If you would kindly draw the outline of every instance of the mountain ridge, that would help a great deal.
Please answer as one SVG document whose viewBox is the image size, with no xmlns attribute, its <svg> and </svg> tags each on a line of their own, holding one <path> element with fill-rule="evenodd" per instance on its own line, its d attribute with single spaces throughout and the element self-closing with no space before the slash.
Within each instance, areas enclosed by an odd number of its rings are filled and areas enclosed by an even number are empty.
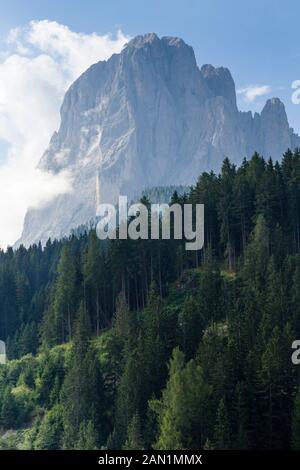
<svg viewBox="0 0 300 470">
<path fill-rule="evenodd" d="M 268 100 L 260 114 L 239 111 L 237 107 L 235 85 L 229 69 L 222 67 L 215 67 L 209 64 L 198 67 L 193 49 L 180 38 L 164 36 L 160 39 L 154 32 L 132 38 L 119 54 L 113 54 L 110 59 L 93 64 L 71 86 L 65 96 L 61 109 L 61 124 L 59 130 L 53 134 L 49 147 L 41 158 L 39 169 L 56 174 L 67 169 L 73 178 L 73 193 L 61 195 L 42 209 L 30 209 L 26 215 L 22 235 L 17 245 L 22 243 L 27 246 L 40 240 L 44 245 L 49 238 L 60 238 L 95 216 L 97 205 L 101 202 L 115 202 L 120 194 L 127 195 L 129 199 L 141 193 L 146 187 L 168 185 L 191 185 L 202 171 L 219 170 L 223 160 L 227 156 L 237 164 L 257 151 L 266 157 L 277 159 L 289 148 L 300 146 L 300 139 L 289 126 L 284 106 L 278 98 Z"/>
</svg>

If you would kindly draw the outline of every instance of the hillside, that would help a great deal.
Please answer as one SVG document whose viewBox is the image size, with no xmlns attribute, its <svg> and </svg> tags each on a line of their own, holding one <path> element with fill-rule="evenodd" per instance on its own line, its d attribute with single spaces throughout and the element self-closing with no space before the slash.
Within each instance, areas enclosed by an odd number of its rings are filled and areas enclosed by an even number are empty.
<svg viewBox="0 0 300 470">
<path fill-rule="evenodd" d="M 300 369 L 291 362 L 292 342 L 300 337 L 300 219 L 299 215 L 300 185 L 300 154 L 288 151 L 280 164 L 266 161 L 257 154 L 237 168 L 225 159 L 220 175 L 203 173 L 188 195 L 172 197 L 178 202 L 205 203 L 205 248 L 199 253 L 184 251 L 185 240 L 113 240 L 107 243 L 100 242 L 92 231 L 57 242 L 49 241 L 44 250 L 40 245 L 0 254 L 0 335 L 7 343 L 9 362 L 0 368 L 0 396 L 1 444 L 2 448 L 69 449 L 202 449 L 300 448 Z"/>
</svg>

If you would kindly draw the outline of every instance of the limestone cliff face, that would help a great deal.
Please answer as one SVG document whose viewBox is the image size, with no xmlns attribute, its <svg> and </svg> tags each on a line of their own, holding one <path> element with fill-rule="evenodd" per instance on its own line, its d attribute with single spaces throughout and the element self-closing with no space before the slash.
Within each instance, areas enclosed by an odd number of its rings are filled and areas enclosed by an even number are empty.
<svg viewBox="0 0 300 470">
<path fill-rule="evenodd" d="M 66 94 L 61 110 L 61 123 L 59 131 L 53 135 L 49 147 L 41 159 L 40 168 L 56 173 L 67 168 L 73 177 L 73 192 L 58 197 L 46 207 L 28 212 L 25 219 L 24 228 L 20 242 L 26 245 L 39 241 L 46 242 L 48 238 L 58 238 L 69 234 L 70 230 L 95 218 L 97 202 L 115 202 L 120 194 L 133 198 L 139 195 L 145 187 L 168 185 L 191 185 L 203 170 L 219 170 L 223 159 L 227 156 L 235 163 L 240 163 L 244 157 L 250 157 L 254 150 L 277 160 L 288 147 L 293 148 L 300 145 L 300 140 L 289 127 L 284 107 L 278 98 L 269 99 L 261 114 L 241 113 L 237 108 L 234 82 L 228 69 L 205 64 L 200 70 L 196 63 L 193 49 L 178 38 L 164 37 L 159 39 L 154 33 L 132 39 L 120 54 L 114 54 L 108 61 L 100 62 L 92 66 L 74 82 Z"/>
</svg>

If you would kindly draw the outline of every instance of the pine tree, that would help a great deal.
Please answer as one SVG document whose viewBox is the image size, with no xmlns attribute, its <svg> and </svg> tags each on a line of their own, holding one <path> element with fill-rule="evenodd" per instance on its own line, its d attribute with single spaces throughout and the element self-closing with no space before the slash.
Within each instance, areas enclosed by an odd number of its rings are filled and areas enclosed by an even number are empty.
<svg viewBox="0 0 300 470">
<path fill-rule="evenodd" d="M 269 254 L 269 231 L 264 216 L 260 214 L 257 219 L 255 227 L 252 235 L 252 239 L 249 244 L 246 250 L 244 260 L 244 265 L 242 273 L 247 279 L 251 286 L 258 291 L 263 289 L 268 264 Z"/>
<path fill-rule="evenodd" d="M 124 291 L 121 291 L 118 296 L 116 300 L 116 311 L 114 319 L 114 329 L 118 337 L 124 341 L 129 334 L 130 324 L 129 311 Z"/>
<path fill-rule="evenodd" d="M 104 424 L 103 418 L 104 402 L 102 381 L 98 363 L 96 361 L 95 354 L 89 343 L 90 331 L 90 326 L 83 302 L 79 309 L 73 341 L 73 347 L 71 363 L 63 385 L 62 394 L 64 437 L 64 447 L 68 449 L 73 448 L 80 438 L 80 426 L 84 423 L 91 421 L 98 431 L 97 440 L 103 438 L 103 429 L 97 428 Z"/>
<path fill-rule="evenodd" d="M 55 315 L 54 319 L 57 330 L 57 335 L 60 339 L 60 343 L 72 338 L 72 329 L 76 308 L 76 264 L 69 245 L 63 246 L 61 255 L 57 270 L 58 276 L 55 287 L 54 298 L 53 302 Z"/>
<path fill-rule="evenodd" d="M 143 450 L 144 448 L 143 438 L 142 436 L 140 419 L 138 414 L 136 413 L 133 417 L 128 427 L 128 430 L 127 439 L 125 443 L 124 448 L 126 450 Z"/>
<path fill-rule="evenodd" d="M 250 444 L 249 419 L 249 405 L 250 407 L 248 396 L 247 396 L 249 392 L 247 391 L 246 384 L 239 382 L 235 388 L 234 405 L 236 430 L 235 444 L 235 448 L 240 450 L 245 449 L 249 449 Z"/>
<path fill-rule="evenodd" d="M 230 424 L 228 415 L 224 399 L 221 399 L 218 407 L 215 427 L 214 434 L 214 441 L 215 449 L 225 450 L 230 448 Z"/>
<path fill-rule="evenodd" d="M 193 357 L 198 347 L 203 331 L 204 326 L 199 309 L 199 305 L 194 297 L 190 296 L 185 300 L 181 313 L 179 315 L 179 326 L 181 331 L 182 337 L 182 348 L 188 360 Z"/>
<path fill-rule="evenodd" d="M 18 406 L 14 396 L 13 396 L 9 387 L 8 386 L 5 390 L 3 397 L 1 409 L 1 423 L 3 427 L 7 429 L 14 428 L 18 427 L 18 424 L 20 420 L 20 413 L 21 411 Z"/>
<path fill-rule="evenodd" d="M 235 205 L 235 200 L 233 196 L 233 191 L 236 174 L 235 166 L 231 164 L 228 158 L 226 158 L 223 163 L 220 178 L 220 191 L 219 206 L 218 206 L 221 225 L 220 229 L 221 241 L 224 244 L 226 257 L 228 261 L 228 268 L 231 272 L 235 266 L 235 239 L 236 235 L 235 230 L 237 213 Z"/>
<path fill-rule="evenodd" d="M 94 426 L 93 422 L 90 420 L 91 421 L 81 423 L 80 425 L 79 432 L 79 437 L 75 447 L 76 450 L 97 450 L 98 435 L 97 431 Z"/>
<path fill-rule="evenodd" d="M 144 379 L 143 375 L 146 370 L 143 360 L 143 355 L 142 344 L 140 336 L 137 339 L 129 336 L 124 348 L 124 361 L 122 374 L 120 378 L 117 390 L 115 420 L 115 427 L 113 433 L 113 442 L 114 448 L 119 449 L 125 444 L 127 438 L 127 434 L 130 423 L 134 415 L 142 412 L 142 405 L 146 398 L 146 394 L 144 390 Z"/>
<path fill-rule="evenodd" d="M 154 447 L 158 449 L 173 450 L 188 449 L 192 449 L 203 446 L 207 438 L 206 432 L 207 414 L 207 401 L 211 391 L 210 387 L 205 383 L 201 367 L 192 360 L 185 364 L 184 355 L 177 347 L 173 352 L 169 370 L 169 379 L 160 401 L 151 401 L 151 407 L 157 412 L 159 427 L 159 435 Z"/>
<path fill-rule="evenodd" d="M 63 431 L 62 414 L 62 410 L 60 405 L 55 405 L 51 410 L 46 413 L 40 426 L 38 433 L 34 442 L 34 448 L 39 450 L 57 450 L 61 448 L 61 443 Z"/>
<path fill-rule="evenodd" d="M 106 310 L 106 304 L 105 300 L 106 291 L 104 271 L 105 271 L 104 260 L 100 248 L 100 244 L 95 232 L 93 229 L 89 236 L 87 250 L 85 254 L 83 267 L 84 285 L 84 293 L 87 304 L 86 305 L 92 316 L 95 320 L 95 326 L 96 334 L 99 335 L 100 329 L 108 325 L 108 318 Z"/>
<path fill-rule="evenodd" d="M 260 446 L 271 449 L 282 448 L 286 448 L 289 442 L 291 415 L 292 412 L 290 396 L 292 395 L 294 386 L 294 370 L 290 358 L 290 346 L 293 340 L 293 334 L 288 323 L 282 332 L 277 325 L 273 328 L 272 334 L 266 346 L 261 358 L 261 367 L 258 371 L 258 387 L 257 391 L 259 398 L 260 430 L 259 434 L 261 439 Z"/>
</svg>

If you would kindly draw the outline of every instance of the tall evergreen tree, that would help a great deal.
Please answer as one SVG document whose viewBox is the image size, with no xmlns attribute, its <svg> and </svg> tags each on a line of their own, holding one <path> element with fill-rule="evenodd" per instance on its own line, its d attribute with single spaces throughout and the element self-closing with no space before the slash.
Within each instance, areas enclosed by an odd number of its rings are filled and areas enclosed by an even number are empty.
<svg viewBox="0 0 300 470">
<path fill-rule="evenodd" d="M 76 324 L 73 342 L 73 347 L 71 363 L 63 385 L 62 394 L 63 415 L 64 437 L 64 446 L 68 449 L 74 447 L 82 437 L 82 433 L 86 432 L 89 420 L 98 431 L 97 442 L 103 437 L 104 425 L 103 415 L 104 411 L 104 401 L 102 381 L 98 363 L 90 345 L 90 326 L 87 314 L 82 303 L 79 309 Z"/>
</svg>

